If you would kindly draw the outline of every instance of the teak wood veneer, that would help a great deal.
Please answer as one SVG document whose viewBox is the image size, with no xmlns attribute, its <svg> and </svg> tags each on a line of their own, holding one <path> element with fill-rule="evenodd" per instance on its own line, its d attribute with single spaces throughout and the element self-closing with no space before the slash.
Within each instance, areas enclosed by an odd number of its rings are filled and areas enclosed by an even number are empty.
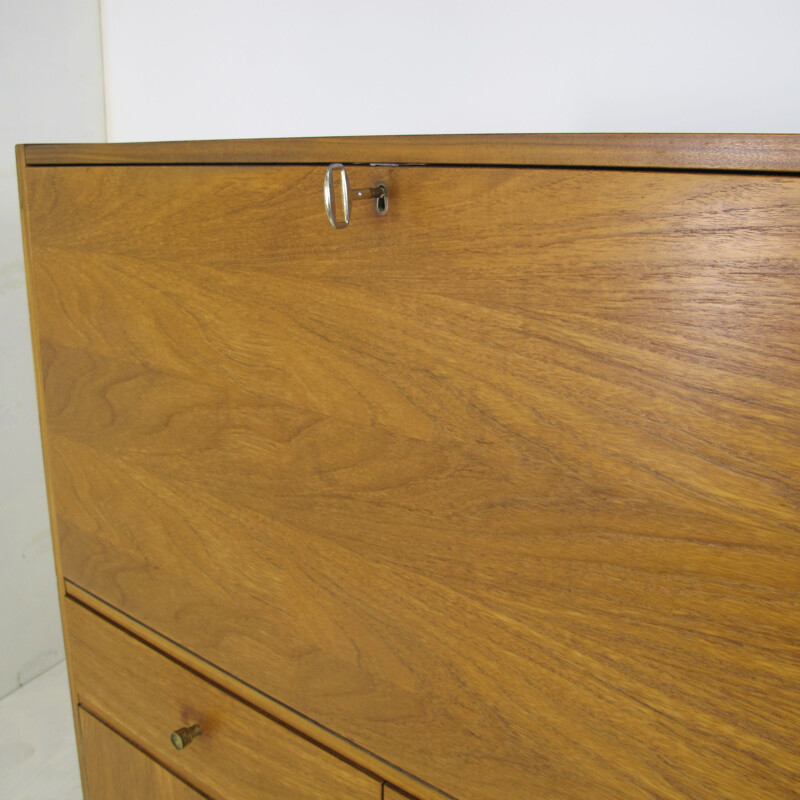
<svg viewBox="0 0 800 800">
<path fill-rule="evenodd" d="M 800 136 L 543 136 L 411 137 L 18 147 L 18 162 L 44 455 L 72 689 L 87 797 L 339 800 L 594 800 L 779 800 L 796 796 L 800 785 L 800 522 L 800 227 Z M 333 231 L 323 211 L 322 180 L 331 162 L 344 162 L 353 186 L 388 185 L 389 214 L 357 201 L 349 228 Z M 201 732 L 180 751 L 169 742 L 177 729 Z"/>
</svg>

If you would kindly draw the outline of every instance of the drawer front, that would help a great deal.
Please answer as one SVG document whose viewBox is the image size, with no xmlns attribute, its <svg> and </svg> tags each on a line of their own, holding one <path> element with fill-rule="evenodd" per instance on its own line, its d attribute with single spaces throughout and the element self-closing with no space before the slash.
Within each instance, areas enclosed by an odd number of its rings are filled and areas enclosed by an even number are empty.
<svg viewBox="0 0 800 800">
<path fill-rule="evenodd" d="M 370 203 L 355 203 L 350 228 L 334 231 L 323 214 L 321 167 L 143 167 L 42 167 L 29 170 L 32 283 L 42 362 L 50 482 L 66 577 L 217 666 L 395 766 L 462 800 L 523 800 L 528 797 L 713 800 L 787 794 L 800 780 L 795 721 L 800 695 L 798 586 L 800 582 L 800 334 L 798 258 L 800 180 L 783 176 L 563 170 L 354 167 L 352 185 L 389 184 L 389 214 L 379 218 Z"/>
<path fill-rule="evenodd" d="M 66 602 L 66 620 L 73 679 L 80 704 L 115 727 L 160 762 L 204 792 L 221 800 L 380 800 L 380 783 L 199 677 L 73 601 Z M 172 746 L 171 733 L 198 725 L 201 733 L 180 750 Z"/>
<path fill-rule="evenodd" d="M 81 708 L 79 717 L 88 795 L 87 800 L 205 800 L 202 796 L 86 711 Z"/>
</svg>

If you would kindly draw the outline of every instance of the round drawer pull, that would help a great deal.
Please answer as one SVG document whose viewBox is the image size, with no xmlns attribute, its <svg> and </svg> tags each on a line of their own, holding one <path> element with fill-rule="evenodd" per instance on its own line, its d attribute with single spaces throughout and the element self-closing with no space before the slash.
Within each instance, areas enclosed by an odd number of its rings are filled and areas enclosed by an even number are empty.
<svg viewBox="0 0 800 800">
<path fill-rule="evenodd" d="M 182 750 L 192 742 L 196 738 L 201 735 L 202 731 L 199 725 L 192 725 L 194 726 L 181 728 L 174 731 L 171 735 L 171 741 L 174 747 L 178 750 Z"/>
</svg>

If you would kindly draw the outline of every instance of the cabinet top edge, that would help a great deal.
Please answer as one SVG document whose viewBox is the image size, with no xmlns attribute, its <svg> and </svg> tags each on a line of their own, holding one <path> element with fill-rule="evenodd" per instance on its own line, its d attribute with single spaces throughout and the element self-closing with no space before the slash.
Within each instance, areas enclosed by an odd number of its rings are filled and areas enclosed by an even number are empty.
<svg viewBox="0 0 800 800">
<path fill-rule="evenodd" d="M 463 134 L 459 135 L 435 135 L 293 138 L 89 144 L 29 144 L 23 146 L 25 166 L 66 165 L 274 164 L 381 163 L 447 165 L 476 165 L 741 171 L 800 173 L 800 134 Z"/>
</svg>

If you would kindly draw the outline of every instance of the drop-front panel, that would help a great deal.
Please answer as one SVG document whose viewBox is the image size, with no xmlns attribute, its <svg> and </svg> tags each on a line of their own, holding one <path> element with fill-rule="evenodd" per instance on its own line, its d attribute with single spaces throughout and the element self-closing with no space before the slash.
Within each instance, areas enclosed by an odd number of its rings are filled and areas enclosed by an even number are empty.
<svg viewBox="0 0 800 800">
<path fill-rule="evenodd" d="M 65 580 L 362 750 L 420 780 L 420 794 L 471 800 L 790 798 L 799 786 L 800 629 L 798 493 L 800 410 L 800 179 L 792 176 L 690 172 L 411 166 L 348 167 L 352 185 L 388 185 L 390 213 L 379 218 L 368 203 L 355 204 L 349 229 L 333 231 L 322 210 L 323 165 L 34 166 L 26 170 L 32 300 L 40 354 L 49 481 Z"/>
</svg>

